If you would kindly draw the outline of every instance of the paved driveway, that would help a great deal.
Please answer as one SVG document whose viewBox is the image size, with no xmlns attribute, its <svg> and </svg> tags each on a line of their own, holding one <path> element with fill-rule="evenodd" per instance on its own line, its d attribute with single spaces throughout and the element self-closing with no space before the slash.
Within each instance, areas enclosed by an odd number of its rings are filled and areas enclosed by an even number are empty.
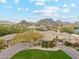
<svg viewBox="0 0 79 59">
<path fill-rule="evenodd" d="M 5 51 L 0 52 L 0 59 L 10 59 L 10 57 L 11 57 L 17 53 L 18 52 L 25 49 L 29 49 L 29 45 L 31 44 L 27 43 L 20 43 L 18 44 L 17 44 L 11 47 L 4 50 Z M 62 50 L 69 55 L 74 59 L 79 59 L 79 52 L 72 48 L 64 46 L 59 46 L 61 49 Z"/>
<path fill-rule="evenodd" d="M 10 57 L 14 55 L 18 52 L 27 48 L 28 50 L 29 45 L 28 47 L 29 43 L 20 43 L 18 44 L 13 46 L 4 50 L 5 51 L 0 52 L 0 59 L 10 59 Z"/>
<path fill-rule="evenodd" d="M 62 50 L 70 56 L 73 58 L 71 59 L 79 59 L 79 52 L 72 48 L 64 46 L 61 46 L 61 50 Z"/>
</svg>

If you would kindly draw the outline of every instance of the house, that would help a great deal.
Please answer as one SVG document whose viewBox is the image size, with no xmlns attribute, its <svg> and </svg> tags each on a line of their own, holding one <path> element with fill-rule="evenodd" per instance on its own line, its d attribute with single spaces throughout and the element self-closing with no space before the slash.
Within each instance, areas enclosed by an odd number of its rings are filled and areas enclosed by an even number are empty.
<svg viewBox="0 0 79 59">
<path fill-rule="evenodd" d="M 67 41 L 73 43 L 79 43 L 79 35 L 70 34 L 66 33 L 62 32 L 64 33 L 60 33 L 53 31 L 36 31 L 43 35 L 43 38 L 40 40 L 33 42 L 34 45 L 38 45 L 43 46 L 41 47 L 51 48 L 57 45 L 58 44 L 64 44 L 66 40 Z M 12 39 L 17 35 L 15 34 L 11 34 L 9 35 L 4 36 L 0 37 L 4 40 L 5 40 L 5 42 L 9 48 L 12 44 Z M 40 43 L 41 44 L 39 44 L 39 43 Z"/>
<path fill-rule="evenodd" d="M 73 43 L 79 43 L 79 35 L 71 34 L 71 38 L 70 42 Z"/>
<path fill-rule="evenodd" d="M 58 39 L 58 43 L 63 44 L 66 42 L 64 41 L 69 41 L 70 37 L 71 37 L 70 34 L 66 33 L 62 32 L 64 33 L 58 33 L 57 35 Z"/>
<path fill-rule="evenodd" d="M 43 38 L 41 40 L 41 46 L 47 48 L 51 48 L 55 46 L 56 42 L 54 41 L 56 37 L 56 32 L 50 31 L 44 31 L 43 33 L 42 31 Z"/>
</svg>

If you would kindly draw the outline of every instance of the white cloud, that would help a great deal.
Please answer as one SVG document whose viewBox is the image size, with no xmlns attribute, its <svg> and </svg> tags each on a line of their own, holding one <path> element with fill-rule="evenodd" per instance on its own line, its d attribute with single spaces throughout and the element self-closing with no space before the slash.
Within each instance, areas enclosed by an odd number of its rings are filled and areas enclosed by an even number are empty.
<svg viewBox="0 0 79 59">
<path fill-rule="evenodd" d="M 36 5 L 45 5 L 45 3 L 43 2 L 38 1 L 40 2 L 35 2 Z"/>
<path fill-rule="evenodd" d="M 67 3 L 66 5 L 65 3 L 63 7 L 68 7 Z"/>
<path fill-rule="evenodd" d="M 26 8 L 25 7 L 24 11 L 28 11 L 30 9 Z"/>
<path fill-rule="evenodd" d="M 19 2 L 19 0 L 14 0 L 17 5 Z"/>
<path fill-rule="evenodd" d="M 71 3 L 71 7 L 76 7 L 76 4 L 75 3 Z"/>
<path fill-rule="evenodd" d="M 32 12 L 39 14 L 41 14 L 47 16 L 57 15 L 57 12 L 61 9 L 59 7 L 51 6 L 46 6 L 44 9 L 40 10 L 35 10 Z"/>
<path fill-rule="evenodd" d="M 68 8 L 76 7 L 76 4 L 75 3 L 71 3 L 68 5 L 69 4 L 64 4 L 63 7 Z"/>
<path fill-rule="evenodd" d="M 0 13 L 0 17 L 1 19 L 4 15 L 5 14 Z"/>
<path fill-rule="evenodd" d="M 65 8 L 61 10 L 64 12 L 67 13 L 71 10 L 70 9 L 66 8 Z"/>
<path fill-rule="evenodd" d="M 49 1 L 53 1 L 55 0 L 30 0 L 28 1 L 32 3 L 33 2 L 44 2 L 44 3 Z M 57 3 L 58 0 L 56 0 Z"/>
<path fill-rule="evenodd" d="M 7 3 L 7 1 L 5 0 L 0 0 L 0 3 Z"/>
<path fill-rule="evenodd" d="M 34 13 L 46 16 L 59 16 L 59 13 L 62 12 L 64 13 L 62 14 L 69 13 L 70 12 L 70 8 L 62 8 L 55 6 L 45 6 L 44 9 L 39 10 L 35 10 L 33 11 Z"/>
<path fill-rule="evenodd" d="M 21 8 L 17 8 L 18 12 L 19 11 L 23 10 Z"/>
<path fill-rule="evenodd" d="M 59 2 L 59 0 L 29 0 L 29 2 L 48 2 L 50 1 L 53 2 L 51 1 L 55 2 Z"/>
<path fill-rule="evenodd" d="M 26 8 L 17 8 L 18 11 L 28 11 L 30 9 Z"/>
<path fill-rule="evenodd" d="M 60 8 L 55 6 L 46 6 L 45 9 L 49 11 L 49 10 L 53 10 L 51 11 L 55 12 L 57 11 L 60 10 Z"/>
<path fill-rule="evenodd" d="M 54 0 L 57 2 L 59 2 L 59 0 Z"/>
<path fill-rule="evenodd" d="M 28 0 L 31 2 L 45 2 L 49 0 L 47 0 Z"/>
<path fill-rule="evenodd" d="M 5 6 L 5 8 L 11 9 L 13 7 L 11 6 Z"/>
</svg>

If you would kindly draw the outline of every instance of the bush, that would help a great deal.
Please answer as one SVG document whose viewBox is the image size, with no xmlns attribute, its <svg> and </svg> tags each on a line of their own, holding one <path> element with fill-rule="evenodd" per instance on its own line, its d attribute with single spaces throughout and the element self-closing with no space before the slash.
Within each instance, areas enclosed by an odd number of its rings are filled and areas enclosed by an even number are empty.
<svg viewBox="0 0 79 59">
<path fill-rule="evenodd" d="M 65 41 L 65 46 L 72 46 L 72 43 L 71 43 L 67 41 Z"/>
<path fill-rule="evenodd" d="M 0 36 L 2 36 L 13 33 L 13 31 L 10 26 L 6 26 L 2 25 L 1 27 L 0 25 Z"/>
<path fill-rule="evenodd" d="M 42 41 L 42 47 L 48 48 L 48 42 L 44 41 Z"/>
<path fill-rule="evenodd" d="M 0 40 L 0 50 L 5 48 L 6 44 L 5 46 L 5 41 L 1 39 Z"/>
<path fill-rule="evenodd" d="M 0 36 L 2 36 L 15 33 L 20 33 L 25 32 L 29 30 L 26 26 L 22 26 L 14 25 L 15 26 L 7 25 L 0 25 Z"/>
<path fill-rule="evenodd" d="M 29 31 L 25 33 L 20 33 L 16 35 L 12 41 L 15 43 L 22 42 L 28 42 L 26 41 L 30 42 L 39 40 L 43 37 L 42 36 L 40 33 L 32 31 Z"/>
<path fill-rule="evenodd" d="M 62 32 L 73 33 L 73 29 L 68 27 L 63 27 L 61 30 Z"/>
<path fill-rule="evenodd" d="M 79 47 L 79 44 L 77 43 L 72 44 L 75 46 L 73 47 Z"/>
<path fill-rule="evenodd" d="M 47 31 L 42 28 L 36 28 L 37 31 Z"/>
<path fill-rule="evenodd" d="M 29 30 L 26 26 L 17 26 L 19 25 L 15 26 L 12 27 L 13 33 L 21 33 L 25 32 Z"/>
<path fill-rule="evenodd" d="M 79 51 L 79 49 L 76 50 Z"/>
</svg>

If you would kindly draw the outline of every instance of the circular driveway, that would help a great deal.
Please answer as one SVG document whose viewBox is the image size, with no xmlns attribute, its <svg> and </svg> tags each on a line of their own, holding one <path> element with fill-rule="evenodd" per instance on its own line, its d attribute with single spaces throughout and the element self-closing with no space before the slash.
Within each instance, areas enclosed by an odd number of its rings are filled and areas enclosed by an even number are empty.
<svg viewBox="0 0 79 59">
<path fill-rule="evenodd" d="M 28 49 L 29 45 L 29 43 L 21 43 L 17 44 L 4 50 L 0 52 L 0 59 L 10 59 L 10 57 L 11 57 L 17 53 L 18 52 L 25 49 Z"/>
</svg>

